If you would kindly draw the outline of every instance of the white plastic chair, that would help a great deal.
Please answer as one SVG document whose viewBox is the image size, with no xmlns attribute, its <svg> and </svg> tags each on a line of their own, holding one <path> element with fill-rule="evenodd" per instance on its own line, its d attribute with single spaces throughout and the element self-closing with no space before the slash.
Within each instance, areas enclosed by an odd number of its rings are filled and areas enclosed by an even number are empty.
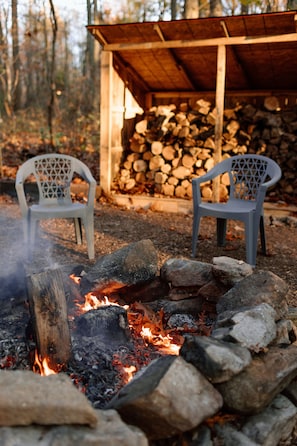
<svg viewBox="0 0 297 446">
<path fill-rule="evenodd" d="M 260 229 L 262 253 L 266 256 L 266 245 L 264 225 L 264 216 L 263 205 L 267 189 L 276 183 L 281 178 L 281 170 L 277 163 L 265 156 L 255 155 L 241 155 L 228 158 L 214 166 L 209 172 L 202 176 L 192 180 L 193 198 L 193 209 L 192 256 L 195 258 L 201 217 L 208 216 L 217 218 L 217 242 L 218 246 L 225 246 L 226 224 L 228 219 L 243 221 L 245 226 L 246 258 L 247 263 L 255 267 L 256 261 L 258 233 Z M 214 203 L 202 202 L 200 185 L 205 183 L 226 172 L 229 174 L 230 183 L 229 200 L 225 203 Z"/>
<path fill-rule="evenodd" d="M 24 240 L 30 250 L 33 249 L 38 221 L 43 219 L 70 218 L 74 219 L 76 238 L 77 245 L 82 243 L 82 223 L 84 225 L 89 259 L 94 259 L 94 206 L 96 182 L 87 166 L 82 162 L 71 156 L 60 154 L 47 154 L 36 156 L 26 161 L 19 169 L 17 173 L 15 185 L 22 216 L 24 235 Z M 71 182 L 75 173 L 85 180 L 88 184 L 88 196 L 86 204 L 75 202 L 72 201 L 70 191 Z M 38 204 L 33 204 L 29 206 L 26 199 L 25 186 L 25 180 L 33 175 L 38 186 L 39 200 Z"/>
</svg>

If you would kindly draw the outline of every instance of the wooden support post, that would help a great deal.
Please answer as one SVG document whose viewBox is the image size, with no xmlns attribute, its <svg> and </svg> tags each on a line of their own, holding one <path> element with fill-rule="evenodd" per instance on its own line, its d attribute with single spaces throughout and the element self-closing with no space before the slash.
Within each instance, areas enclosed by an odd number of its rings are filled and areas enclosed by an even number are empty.
<svg viewBox="0 0 297 446">
<path fill-rule="evenodd" d="M 222 134 L 223 130 L 224 100 L 225 94 L 225 83 L 226 61 L 226 45 L 219 45 L 217 55 L 217 70 L 216 93 L 216 107 L 217 115 L 215 127 L 215 140 L 214 163 L 216 164 L 220 162 L 221 160 Z M 219 202 L 220 196 L 220 182 L 218 177 L 213 184 L 213 202 Z"/>
<path fill-rule="evenodd" d="M 56 269 L 54 270 L 48 270 L 40 273 L 34 274 L 28 277 L 28 291 L 30 310 L 38 354 L 42 360 L 46 358 L 49 366 L 54 370 L 57 371 L 66 366 L 70 358 L 71 352 L 71 341 L 67 315 L 67 307 L 64 289 L 62 273 Z"/>
<path fill-rule="evenodd" d="M 100 127 L 100 184 L 104 192 L 108 194 L 110 192 L 111 184 L 111 153 L 112 115 L 112 102 L 113 62 L 112 64 L 113 57 L 112 52 L 106 51 L 102 51 L 101 58 L 101 73 L 100 80 L 101 84 L 100 99 L 100 120 L 101 124 Z"/>
</svg>

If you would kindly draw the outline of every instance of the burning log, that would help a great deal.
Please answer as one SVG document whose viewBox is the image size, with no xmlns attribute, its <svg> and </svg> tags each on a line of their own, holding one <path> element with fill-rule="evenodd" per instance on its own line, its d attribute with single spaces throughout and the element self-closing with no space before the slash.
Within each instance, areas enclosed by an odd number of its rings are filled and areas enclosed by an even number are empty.
<svg viewBox="0 0 297 446">
<path fill-rule="evenodd" d="M 130 334 L 126 310 L 118 305 L 107 304 L 106 306 L 88 311 L 77 318 L 76 324 L 77 328 L 77 333 L 82 336 L 94 338 L 94 337 L 98 337 L 97 343 L 102 343 L 108 348 L 114 348 L 120 345 L 125 345 L 129 342 Z"/>
<path fill-rule="evenodd" d="M 71 340 L 67 317 L 67 307 L 62 275 L 59 270 L 49 270 L 40 273 L 34 274 L 28 277 L 28 287 L 29 303 L 33 329 L 38 352 L 41 359 L 46 359 L 50 367 L 57 371 L 66 366 L 70 358 L 71 352 Z"/>
</svg>

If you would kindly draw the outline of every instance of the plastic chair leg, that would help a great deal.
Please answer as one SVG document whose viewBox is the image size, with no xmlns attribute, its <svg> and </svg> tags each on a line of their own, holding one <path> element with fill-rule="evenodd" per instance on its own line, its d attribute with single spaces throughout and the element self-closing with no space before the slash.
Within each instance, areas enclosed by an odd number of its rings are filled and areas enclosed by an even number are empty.
<svg viewBox="0 0 297 446">
<path fill-rule="evenodd" d="M 265 234 L 264 219 L 263 215 L 261 215 L 260 220 L 260 232 L 261 246 L 262 254 L 266 256 L 267 252 L 266 251 L 266 238 Z"/>
<path fill-rule="evenodd" d="M 85 230 L 86 240 L 87 244 L 88 256 L 90 260 L 93 260 L 95 256 L 94 247 L 94 225 L 93 218 L 85 218 L 83 222 Z"/>
<path fill-rule="evenodd" d="M 247 263 L 253 266 L 257 265 L 256 264 L 257 246 L 258 236 L 258 228 L 256 231 L 254 228 L 254 224 L 252 216 L 250 215 L 247 222 L 245 222 L 245 228 L 246 250 L 246 259 Z"/>
<path fill-rule="evenodd" d="M 23 227 L 23 232 L 24 240 L 24 244 L 27 245 L 29 244 L 29 220 L 27 216 L 25 219 L 24 217 L 22 221 Z"/>
<path fill-rule="evenodd" d="M 195 257 L 196 255 L 196 250 L 197 246 L 198 238 L 200 223 L 200 219 L 199 215 L 195 214 L 195 211 L 194 213 L 193 223 L 192 236 L 192 257 Z"/>
<path fill-rule="evenodd" d="M 220 246 L 225 246 L 226 240 L 226 231 L 227 221 L 226 219 L 218 218 L 217 219 L 217 245 Z"/>
<path fill-rule="evenodd" d="M 30 219 L 29 228 L 29 241 L 30 247 L 34 247 L 37 234 L 37 231 L 39 224 L 38 220 L 32 219 Z"/>
<path fill-rule="evenodd" d="M 82 243 L 82 232 L 81 219 L 77 218 L 74 218 L 75 233 L 76 237 L 76 243 L 79 245 L 83 244 Z"/>
</svg>

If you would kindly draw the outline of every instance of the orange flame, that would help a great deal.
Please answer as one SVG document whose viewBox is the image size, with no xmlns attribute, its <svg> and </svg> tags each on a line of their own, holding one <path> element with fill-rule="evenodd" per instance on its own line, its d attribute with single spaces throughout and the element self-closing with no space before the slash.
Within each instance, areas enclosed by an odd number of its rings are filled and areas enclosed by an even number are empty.
<svg viewBox="0 0 297 446">
<path fill-rule="evenodd" d="M 80 305 L 79 306 L 80 310 L 84 312 L 90 311 L 90 310 L 99 308 L 101 306 L 105 304 L 97 298 L 97 297 L 90 292 L 91 293 L 86 294 L 85 296 L 85 300 L 84 304 Z"/>
<path fill-rule="evenodd" d="M 94 309 L 97 309 L 103 306 L 108 306 L 112 305 L 121 306 L 115 302 L 111 302 L 106 295 L 104 297 L 100 299 L 96 296 L 90 292 L 90 293 L 86 294 L 85 297 L 85 302 L 82 304 L 77 304 L 77 305 L 82 312 L 87 312 Z M 126 304 L 123 308 L 127 309 L 129 308 Z"/>
<path fill-rule="evenodd" d="M 124 379 L 123 379 L 126 385 L 132 379 L 137 370 L 135 366 L 133 365 L 132 365 L 128 367 L 123 367 L 123 371 Z"/>
<path fill-rule="evenodd" d="M 42 376 L 48 376 L 54 374 L 58 373 L 57 372 L 50 368 L 46 357 L 42 359 L 41 359 L 36 349 L 35 352 L 35 360 L 33 368 L 34 373 L 38 373 Z"/>
<path fill-rule="evenodd" d="M 73 280 L 75 284 L 79 285 L 81 279 L 73 274 L 72 273 L 69 277 Z"/>
<path fill-rule="evenodd" d="M 160 335 L 162 334 L 155 335 L 152 333 L 151 328 L 147 327 L 143 327 L 140 333 L 143 339 L 154 345 L 158 347 L 158 349 L 164 353 L 172 354 L 174 355 L 178 355 L 181 347 L 181 345 L 176 345 L 178 344 L 173 343 L 173 339 L 168 333 L 166 336 Z"/>
</svg>

